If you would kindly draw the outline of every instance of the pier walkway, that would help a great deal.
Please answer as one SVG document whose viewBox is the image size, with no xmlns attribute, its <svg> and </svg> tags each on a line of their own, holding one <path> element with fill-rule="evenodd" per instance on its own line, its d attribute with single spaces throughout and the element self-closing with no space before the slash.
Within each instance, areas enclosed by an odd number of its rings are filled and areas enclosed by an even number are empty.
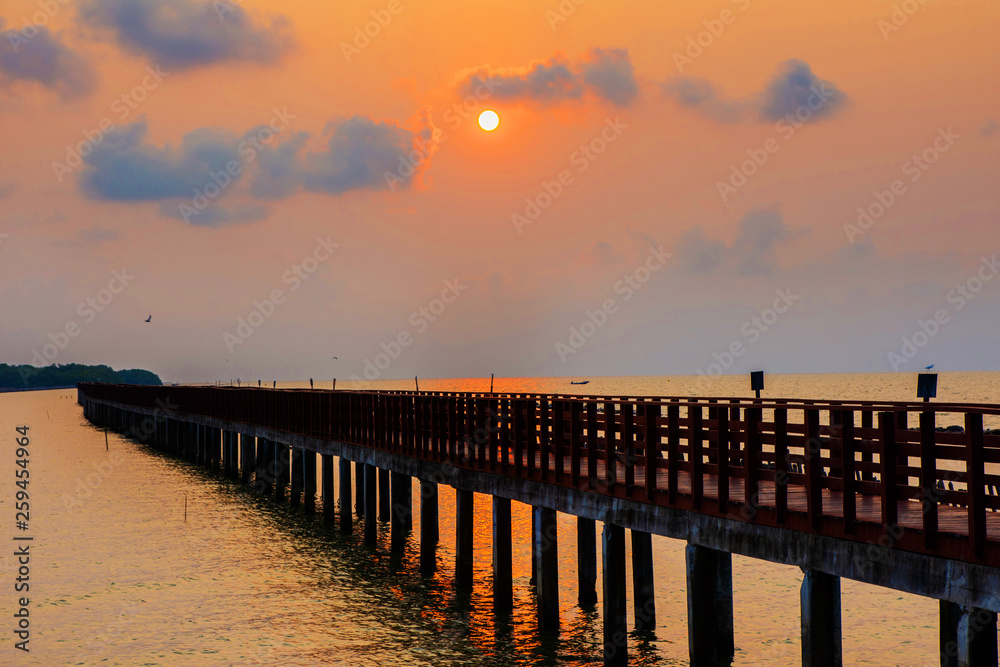
<svg viewBox="0 0 1000 667">
<path fill-rule="evenodd" d="M 433 568 L 437 531 L 437 486 L 444 483 L 457 489 L 456 586 L 469 585 L 472 575 L 473 492 L 493 495 L 494 604 L 500 612 L 512 605 L 510 500 L 533 506 L 533 566 L 541 631 L 555 631 L 559 624 L 556 511 L 578 516 L 579 603 L 597 602 L 597 521 L 602 522 L 605 662 L 627 663 L 625 530 L 632 530 L 635 629 L 655 628 L 651 534 L 687 541 L 689 648 L 694 667 L 728 665 L 733 657 L 732 553 L 802 567 L 802 657 L 808 667 L 841 665 L 840 579 L 844 577 L 941 600 L 941 664 L 946 667 L 996 666 L 1000 572 L 1000 435 L 983 427 L 1000 419 L 999 405 L 940 403 L 419 392 L 278 390 L 254 388 L 80 384 L 78 398 L 88 419 L 207 466 L 220 467 L 260 491 L 313 509 L 319 491 L 325 516 L 352 531 L 352 477 L 357 511 L 365 516 L 365 538 L 374 541 L 376 517 L 391 520 L 392 549 L 402 549 L 412 524 L 412 479 L 420 480 L 421 567 Z M 333 500 L 334 456 L 339 458 L 340 507 Z"/>
</svg>

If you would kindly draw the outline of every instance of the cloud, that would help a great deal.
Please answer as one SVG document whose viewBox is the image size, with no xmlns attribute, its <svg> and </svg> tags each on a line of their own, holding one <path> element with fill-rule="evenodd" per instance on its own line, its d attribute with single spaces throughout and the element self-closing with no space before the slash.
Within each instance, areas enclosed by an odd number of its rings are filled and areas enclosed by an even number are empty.
<svg viewBox="0 0 1000 667">
<path fill-rule="evenodd" d="M 270 212 L 267 207 L 251 202 L 238 203 L 228 206 L 215 202 L 186 218 L 178 205 L 173 202 L 164 202 L 160 208 L 161 213 L 168 217 L 184 220 L 193 226 L 216 227 L 230 224 L 256 222 L 266 219 Z"/>
<path fill-rule="evenodd" d="M 663 90 L 666 95 L 675 99 L 677 103 L 686 108 L 698 110 L 709 118 L 718 122 L 728 123 L 740 121 L 744 112 L 739 102 L 724 99 L 720 92 L 712 83 L 704 79 L 693 77 L 677 77 L 664 84 Z"/>
<path fill-rule="evenodd" d="M 986 119 L 981 126 L 979 130 L 980 136 L 985 137 L 995 134 L 1000 128 L 1000 124 L 994 119 Z"/>
<path fill-rule="evenodd" d="M 495 99 L 532 101 L 546 106 L 583 99 L 588 94 L 618 106 L 630 106 L 638 95 L 638 87 L 627 49 L 607 49 L 593 48 L 577 61 L 570 61 L 565 55 L 558 53 L 543 61 L 537 61 L 526 66 L 494 69 L 488 65 L 461 73 L 457 90 L 463 96 L 478 93 L 485 89 Z"/>
<path fill-rule="evenodd" d="M 847 96 L 831 82 L 820 79 L 814 75 L 809 65 L 802 60 L 788 60 L 781 64 L 778 72 L 767 85 L 759 102 L 759 107 L 762 119 L 775 121 L 804 108 L 812 112 L 811 119 L 815 120 L 833 115 L 842 109 L 847 103 Z"/>
<path fill-rule="evenodd" d="M 183 197 L 188 198 L 211 181 L 212 173 L 226 172 L 226 165 L 231 161 L 240 162 L 239 138 L 231 132 L 215 128 L 199 129 L 184 136 L 178 148 L 158 148 L 144 144 L 148 130 L 145 117 L 108 135 L 85 159 L 85 166 L 82 175 L 82 187 L 90 198 L 117 201 L 154 201 Z"/>
<path fill-rule="evenodd" d="M 4 200 L 14 193 L 16 189 L 14 181 L 0 181 L 0 200 Z"/>
<path fill-rule="evenodd" d="M 10 31 L 5 34 L 5 44 L 0 45 L 0 84 L 10 84 L 16 82 L 27 82 L 38 83 L 53 90 L 66 101 L 88 96 L 96 88 L 98 77 L 96 71 L 85 56 L 62 44 L 60 36 L 54 34 L 44 27 L 37 27 L 37 34 L 29 38 L 20 32 Z M 0 18 L 0 32 L 5 23 Z"/>
<path fill-rule="evenodd" d="M 94 227 L 82 230 L 74 239 L 62 239 L 54 241 L 56 245 L 71 247 L 78 247 L 95 244 L 121 237 L 121 231 L 117 227 L 109 228 L 99 225 L 94 226 Z"/>
<path fill-rule="evenodd" d="M 395 125 L 356 116 L 335 125 L 323 150 L 311 151 L 306 148 L 308 133 L 299 133 L 273 150 L 262 153 L 259 171 L 251 189 L 256 197 L 267 199 L 286 197 L 300 189 L 337 195 L 351 190 L 366 189 L 387 189 L 391 187 L 386 174 L 392 174 L 394 186 L 408 187 L 416 173 L 426 162 L 415 165 L 409 156 L 414 152 L 418 137 L 425 139 L 429 128 L 414 132 Z"/>
<path fill-rule="evenodd" d="M 832 83 L 816 76 L 805 61 L 792 59 L 780 64 L 777 71 L 763 90 L 744 98 L 729 98 L 712 83 L 703 78 L 683 76 L 676 77 L 665 82 L 662 87 L 664 94 L 686 108 L 695 110 L 707 117 L 718 122 L 730 123 L 745 120 L 774 122 L 793 114 L 799 122 L 812 122 L 835 115 L 848 105 L 850 99 Z"/>
<path fill-rule="evenodd" d="M 235 61 L 268 64 L 276 61 L 292 47 L 291 22 L 283 16 L 272 18 L 268 26 L 256 21 L 234 1 L 200 2 L 196 0 L 83 0 L 79 13 L 84 20 L 95 27 L 112 31 L 121 45 L 128 51 L 143 55 L 156 64 L 177 69 L 201 66 L 226 61 Z"/>
<path fill-rule="evenodd" d="M 177 146 L 150 145 L 145 117 L 110 134 L 85 157 L 80 188 L 92 199 L 126 202 L 161 202 L 160 213 L 197 225 L 217 225 L 266 219 L 269 209 L 254 200 L 282 199 L 302 190 L 338 195 L 354 190 L 366 189 L 379 190 L 409 186 L 428 160 L 423 157 L 418 165 L 409 162 L 416 146 L 423 145 L 430 127 L 414 132 L 392 124 L 357 116 L 330 126 L 330 135 L 323 147 L 309 148 L 310 133 L 302 132 L 287 135 L 283 142 L 270 126 L 255 127 L 240 136 L 220 128 L 201 128 L 186 134 Z M 396 174 L 391 180 L 386 173 Z"/>
<path fill-rule="evenodd" d="M 742 276 L 766 276 L 772 273 L 776 262 L 774 253 L 780 244 L 796 237 L 798 233 L 785 223 L 779 210 L 772 209 L 750 210 L 740 222 L 738 232 L 731 246 L 721 240 L 709 238 L 701 226 L 691 229 L 684 233 L 678 242 L 675 256 L 679 265 L 690 274 L 708 274 L 723 270 Z"/>
</svg>

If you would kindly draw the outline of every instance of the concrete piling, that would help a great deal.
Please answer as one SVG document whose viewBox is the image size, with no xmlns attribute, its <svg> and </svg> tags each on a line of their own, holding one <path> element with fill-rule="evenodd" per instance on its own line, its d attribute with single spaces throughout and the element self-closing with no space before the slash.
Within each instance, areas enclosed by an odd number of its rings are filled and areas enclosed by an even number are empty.
<svg viewBox="0 0 1000 667">
<path fill-rule="evenodd" d="M 439 537 L 439 508 L 438 487 L 437 483 L 420 480 L 420 487 L 420 530 L 421 534 L 420 553 L 420 570 L 426 573 L 433 572 L 436 568 L 436 549 Z"/>
</svg>

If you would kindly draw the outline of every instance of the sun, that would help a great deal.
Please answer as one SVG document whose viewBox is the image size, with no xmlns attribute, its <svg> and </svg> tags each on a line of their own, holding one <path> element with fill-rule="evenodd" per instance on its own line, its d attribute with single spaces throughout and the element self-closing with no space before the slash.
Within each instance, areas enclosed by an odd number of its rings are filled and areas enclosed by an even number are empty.
<svg viewBox="0 0 1000 667">
<path fill-rule="evenodd" d="M 485 110 L 480 115 L 478 121 L 481 128 L 486 131 L 493 131 L 498 127 L 500 120 L 498 114 L 492 110 Z"/>
</svg>

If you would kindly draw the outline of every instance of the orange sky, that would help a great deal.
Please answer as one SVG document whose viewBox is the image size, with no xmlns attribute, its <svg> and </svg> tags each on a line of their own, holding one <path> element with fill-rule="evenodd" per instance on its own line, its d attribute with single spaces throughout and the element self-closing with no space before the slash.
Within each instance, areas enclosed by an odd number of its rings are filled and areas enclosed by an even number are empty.
<svg viewBox="0 0 1000 667">
<path fill-rule="evenodd" d="M 151 368 L 167 379 L 362 377 L 392 340 L 412 340 L 376 376 L 683 374 L 748 371 L 915 370 L 933 362 L 946 370 L 1000 368 L 994 333 L 1000 312 L 1000 280 L 987 279 L 970 299 L 952 292 L 974 278 L 997 247 L 1000 55 L 994 47 L 1000 4 L 929 0 L 904 21 L 891 1 L 853 0 L 832 4 L 769 0 L 584 2 L 566 17 L 554 1 L 235 2 L 220 16 L 212 2 L 180 0 L 158 3 L 159 14 L 137 17 L 135 0 L 74 0 L 59 9 L 38 34 L 23 28 L 43 11 L 39 2 L 8 0 L 0 15 L 0 235 L 0 362 L 104 363 Z M 242 171 L 189 225 L 178 212 L 229 152 Z M 432 152 L 395 192 L 386 188 L 385 172 L 422 136 L 434 135 Z M 58 180 L 53 166 L 107 118 L 116 125 L 84 163 Z M 475 71 L 503 81 L 463 119 L 455 113 Z M 796 128 L 779 118 L 806 105 L 810 85 L 825 84 L 837 94 Z M 283 276 L 316 252 L 319 237 L 339 245 L 297 289 Z M 250 161 L 237 150 L 247 132 L 276 120 L 283 129 Z M 897 180 L 900 193 L 867 230 L 848 227 Z M 87 306 L 122 268 L 135 277 L 87 322 Z M 518 224 L 529 205 L 568 172 L 560 193 L 531 224 Z M 765 329 L 752 322 L 773 306 L 777 289 L 799 297 Z M 761 150 L 768 158 L 734 191 L 719 185 Z M 284 298 L 256 327 L 238 328 L 277 289 Z M 499 130 L 483 133 L 473 119 L 485 107 L 501 114 Z M 932 336 L 912 338 L 943 309 L 946 319 Z M 383 18 L 369 44 L 355 42 L 356 30 Z M 591 161 L 580 147 L 601 146 L 604 127 L 615 138 Z M 652 246 L 671 258 L 644 275 Z M 923 170 L 907 162 L 926 150 L 937 160 Z M 119 103 L 145 81 L 132 110 Z M 649 278 L 627 297 L 627 276 Z M 70 340 L 58 335 L 72 322 L 81 328 Z M 447 281 L 462 286 L 438 304 Z M 738 342 L 744 351 L 728 362 L 726 353 Z M 147 76 L 158 65 L 162 83 Z"/>
</svg>

